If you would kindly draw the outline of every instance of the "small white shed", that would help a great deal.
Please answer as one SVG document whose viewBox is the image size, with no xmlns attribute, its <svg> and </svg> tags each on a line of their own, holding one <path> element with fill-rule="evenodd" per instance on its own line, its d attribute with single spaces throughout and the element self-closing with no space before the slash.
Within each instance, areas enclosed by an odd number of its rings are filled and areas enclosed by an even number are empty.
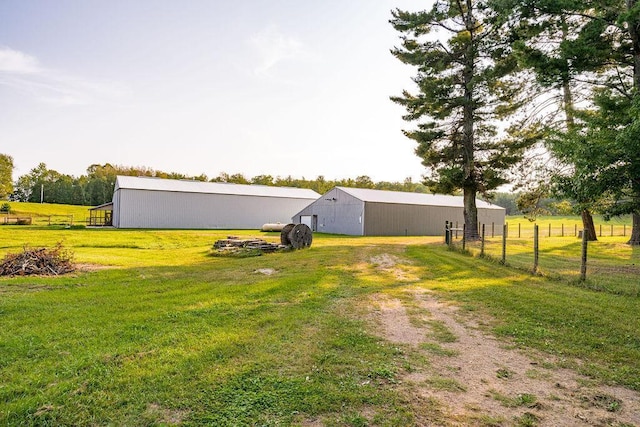
<svg viewBox="0 0 640 427">
<path fill-rule="evenodd" d="M 440 195 L 339 187 L 335 187 L 292 217 L 293 223 L 305 223 L 314 231 L 338 234 L 371 236 L 432 235 L 440 235 L 444 233 L 445 220 L 462 225 L 464 221 L 463 212 L 463 200 L 461 196 Z M 477 199 L 478 222 L 493 227 L 496 235 L 501 235 L 506 209 Z"/>
<path fill-rule="evenodd" d="M 260 229 L 263 224 L 280 222 L 288 223 L 293 214 L 321 196 L 313 190 L 294 188 L 178 180 L 142 177 L 118 176 L 114 187 L 112 224 L 116 228 L 162 228 L 185 229 Z"/>
</svg>

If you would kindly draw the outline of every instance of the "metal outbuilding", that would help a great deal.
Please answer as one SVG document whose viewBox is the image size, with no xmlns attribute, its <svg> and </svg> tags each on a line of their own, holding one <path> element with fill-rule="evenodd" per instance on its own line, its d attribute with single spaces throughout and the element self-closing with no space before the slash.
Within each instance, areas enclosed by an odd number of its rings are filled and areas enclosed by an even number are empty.
<svg viewBox="0 0 640 427">
<path fill-rule="evenodd" d="M 305 223 L 314 231 L 338 234 L 372 236 L 429 235 L 440 235 L 444 233 L 445 220 L 462 225 L 464 221 L 463 212 L 463 198 L 459 196 L 440 195 L 339 187 L 335 187 L 292 217 L 292 223 Z M 479 223 L 492 227 L 496 235 L 501 235 L 506 213 L 504 208 L 477 199 L 478 217 Z"/>
<path fill-rule="evenodd" d="M 115 228 L 165 228 L 188 229 L 260 229 L 264 223 L 289 222 L 291 215 L 318 198 L 319 194 L 312 190 L 296 188 L 266 186 L 165 179 L 145 177 L 118 176 L 114 187 L 112 223 Z"/>
</svg>

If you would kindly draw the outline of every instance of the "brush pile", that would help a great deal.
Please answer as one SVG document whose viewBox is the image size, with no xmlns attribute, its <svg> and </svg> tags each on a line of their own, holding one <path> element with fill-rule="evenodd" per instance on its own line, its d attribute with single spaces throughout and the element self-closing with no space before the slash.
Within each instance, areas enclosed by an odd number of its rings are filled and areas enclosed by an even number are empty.
<svg viewBox="0 0 640 427">
<path fill-rule="evenodd" d="M 23 248 L 23 252 L 15 254 L 7 254 L 4 259 L 0 262 L 0 276 L 52 275 L 58 275 L 72 272 L 76 269 L 72 261 L 73 255 L 70 251 L 64 248 L 60 242 L 54 248 L 30 248 L 26 246 Z"/>
</svg>

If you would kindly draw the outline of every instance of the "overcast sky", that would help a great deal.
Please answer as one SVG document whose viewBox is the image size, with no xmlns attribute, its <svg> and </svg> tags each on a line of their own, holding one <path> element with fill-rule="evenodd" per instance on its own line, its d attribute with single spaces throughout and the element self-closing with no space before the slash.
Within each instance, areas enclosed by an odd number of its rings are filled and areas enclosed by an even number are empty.
<svg viewBox="0 0 640 427">
<path fill-rule="evenodd" d="M 330 179 L 368 175 L 375 180 L 400 181 L 409 176 L 418 181 L 424 170 L 414 152 L 415 144 L 401 133 L 412 126 L 401 119 L 404 110 L 388 99 L 406 89 L 413 89 L 414 70 L 395 59 L 388 51 L 400 41 L 389 23 L 391 9 L 423 10 L 429 7 L 430 0 L 59 0 L 1 0 L 0 5 L 0 152 L 14 157 L 14 179 L 43 162 L 51 169 L 77 176 L 85 173 L 88 165 L 109 163 L 130 166 L 146 166 L 157 170 L 215 177 L 221 172 L 314 178 L 320 174 Z"/>
</svg>

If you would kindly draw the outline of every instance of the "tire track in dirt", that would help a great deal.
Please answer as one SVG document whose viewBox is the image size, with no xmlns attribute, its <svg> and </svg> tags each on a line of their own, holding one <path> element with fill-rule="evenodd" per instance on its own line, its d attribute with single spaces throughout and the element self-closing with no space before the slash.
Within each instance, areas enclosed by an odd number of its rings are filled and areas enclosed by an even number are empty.
<svg viewBox="0 0 640 427">
<path fill-rule="evenodd" d="M 509 346 L 507 342 L 499 340 L 483 331 L 473 313 L 460 313 L 456 306 L 442 301 L 429 291 L 416 290 L 407 293 L 400 299 L 378 294 L 373 297 L 374 316 L 382 336 L 390 342 L 406 345 L 411 351 L 425 356 L 430 364 L 400 375 L 401 387 L 415 406 L 418 425 L 433 425 L 456 426 L 476 425 L 587 426 L 640 426 L 640 394 L 624 388 L 599 385 L 569 369 L 558 368 L 553 357 L 530 351 L 526 354 Z M 418 407 L 435 400 L 441 416 L 435 420 Z M 434 324 L 443 326 L 456 338 L 443 342 L 435 337 Z M 408 312 L 406 306 L 410 306 L 412 314 Z M 392 267 L 385 264 L 384 269 Z"/>
</svg>

